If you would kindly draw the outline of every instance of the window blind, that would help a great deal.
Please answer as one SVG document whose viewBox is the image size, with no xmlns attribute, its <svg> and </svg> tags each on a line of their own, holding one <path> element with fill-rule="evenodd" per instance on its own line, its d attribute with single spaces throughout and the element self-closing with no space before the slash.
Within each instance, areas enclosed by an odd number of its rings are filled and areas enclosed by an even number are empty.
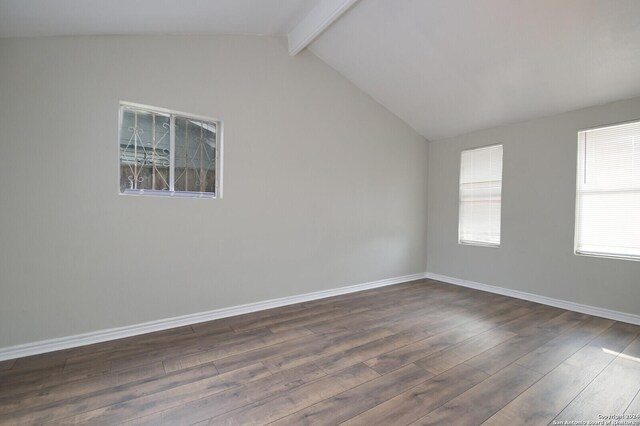
<svg viewBox="0 0 640 426">
<path fill-rule="evenodd" d="M 503 145 L 485 147 L 463 151 L 461 155 L 460 184 L 459 192 L 460 196 L 459 223 L 459 242 L 465 244 L 477 244 L 495 246 L 500 245 L 501 211 Z"/>
<path fill-rule="evenodd" d="M 578 161 L 576 211 L 576 228 L 575 253 L 615 257 L 640 259 L 640 121 L 578 132 Z"/>
</svg>

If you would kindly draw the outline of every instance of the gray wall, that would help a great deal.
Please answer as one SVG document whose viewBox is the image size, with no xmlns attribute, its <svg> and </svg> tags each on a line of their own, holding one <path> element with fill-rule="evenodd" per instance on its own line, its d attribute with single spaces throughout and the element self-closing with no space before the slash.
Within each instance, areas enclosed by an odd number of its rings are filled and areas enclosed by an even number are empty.
<svg viewBox="0 0 640 426">
<path fill-rule="evenodd" d="M 577 142 L 577 131 L 584 128 L 640 118 L 640 98 L 603 105 L 528 122 L 484 130 L 462 136 L 430 143 L 429 151 L 428 242 L 428 272 L 590 305 L 636 314 L 640 314 L 640 262 L 577 256 L 573 254 Z M 457 244 L 460 152 L 464 149 L 498 143 L 504 144 L 501 244 L 499 249 L 461 245 Z"/>
<path fill-rule="evenodd" d="M 285 39 L 269 37 L 61 37 L 0 40 L 0 288 L 0 347 L 46 339 L 422 272 L 426 255 L 427 175 L 427 145 L 424 139 L 309 52 L 289 58 Z M 225 129 L 224 200 L 129 197 L 119 195 L 117 132 L 120 99 L 224 119 Z"/>
</svg>

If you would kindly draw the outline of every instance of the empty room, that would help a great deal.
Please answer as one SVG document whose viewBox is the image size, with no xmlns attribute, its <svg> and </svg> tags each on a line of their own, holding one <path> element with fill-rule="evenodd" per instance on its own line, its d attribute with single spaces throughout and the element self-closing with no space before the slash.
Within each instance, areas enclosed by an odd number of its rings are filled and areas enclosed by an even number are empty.
<svg viewBox="0 0 640 426">
<path fill-rule="evenodd" d="M 0 0 L 0 425 L 640 425 L 640 0 Z"/>
</svg>

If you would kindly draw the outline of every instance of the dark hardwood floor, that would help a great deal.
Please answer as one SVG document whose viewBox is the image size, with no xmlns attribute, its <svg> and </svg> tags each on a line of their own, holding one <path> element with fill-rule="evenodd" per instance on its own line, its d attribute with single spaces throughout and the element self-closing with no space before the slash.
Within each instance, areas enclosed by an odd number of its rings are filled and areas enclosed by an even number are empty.
<svg viewBox="0 0 640 426">
<path fill-rule="evenodd" d="M 640 327 L 429 280 L 412 282 L 244 315 L 125 339 L 9 361 L 0 362 L 0 424 L 63 424 L 236 425 L 259 424 L 296 425 L 403 425 L 548 424 L 563 420 L 592 421 L 602 416 L 640 415 Z M 640 417 L 626 419 L 640 425 Z"/>
</svg>

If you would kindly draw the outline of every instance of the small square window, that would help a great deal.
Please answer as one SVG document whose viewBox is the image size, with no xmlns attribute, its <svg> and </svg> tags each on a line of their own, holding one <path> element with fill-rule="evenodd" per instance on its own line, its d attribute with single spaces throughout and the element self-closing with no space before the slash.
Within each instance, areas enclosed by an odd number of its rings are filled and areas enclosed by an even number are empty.
<svg viewBox="0 0 640 426">
<path fill-rule="evenodd" d="M 120 108 L 119 148 L 120 158 L 120 193 L 130 195 L 146 195 L 179 196 L 207 198 L 219 198 L 221 194 L 221 171 L 222 125 L 221 121 L 171 111 L 159 108 L 123 103 Z"/>
</svg>

